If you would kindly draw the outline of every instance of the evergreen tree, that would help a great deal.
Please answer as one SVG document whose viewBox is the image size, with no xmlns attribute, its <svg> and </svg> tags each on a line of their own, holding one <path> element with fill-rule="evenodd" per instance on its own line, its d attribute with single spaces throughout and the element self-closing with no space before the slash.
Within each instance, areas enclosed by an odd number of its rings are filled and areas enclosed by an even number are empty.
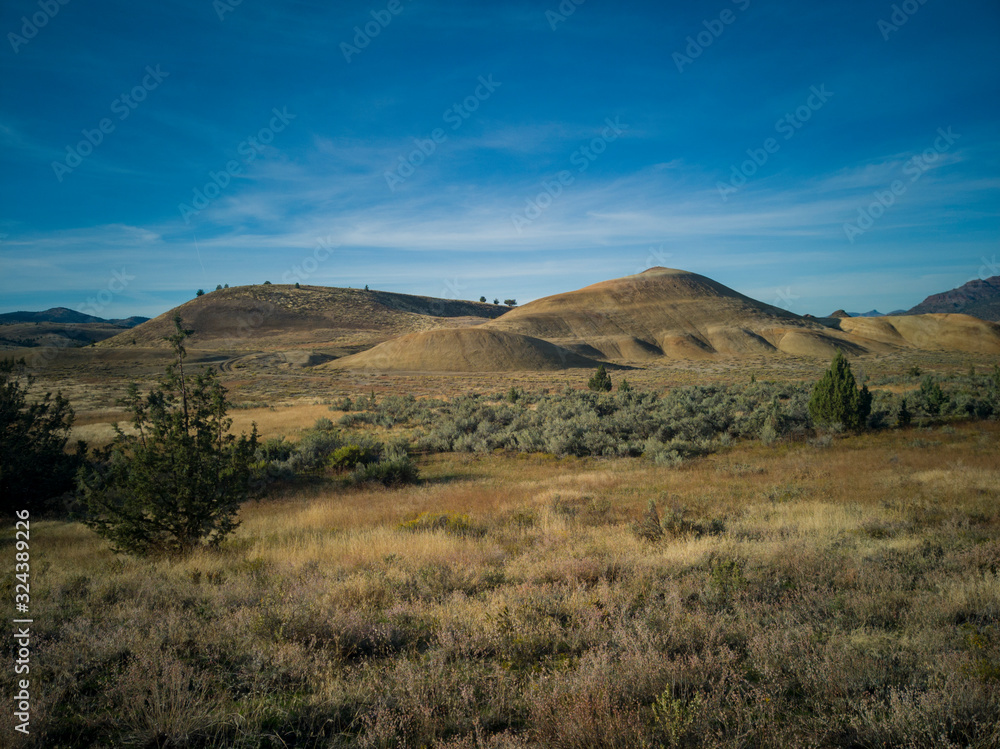
<svg viewBox="0 0 1000 749">
<path fill-rule="evenodd" d="M 901 401 L 897 417 L 897 426 L 900 428 L 904 428 L 910 425 L 912 419 L 912 415 L 908 407 L 907 400 L 904 396 Z"/>
<path fill-rule="evenodd" d="M 29 397 L 34 380 L 26 371 L 26 360 L 0 360 L 0 499 L 5 515 L 17 509 L 26 509 L 34 513 L 55 509 L 54 498 L 73 489 L 75 476 L 87 446 L 82 442 L 78 442 L 75 456 L 65 452 L 74 417 L 73 409 L 61 393 L 46 393 L 40 398 Z"/>
<path fill-rule="evenodd" d="M 849 364 L 842 352 L 838 350 L 829 369 L 815 386 L 809 404 L 809 415 L 815 423 L 821 425 L 841 424 L 845 429 L 860 430 L 866 427 L 871 408 L 872 397 L 866 385 L 859 390 Z"/>
<path fill-rule="evenodd" d="M 183 362 L 186 355 L 183 342 L 191 332 L 183 329 L 179 315 L 174 318 L 176 332 L 168 338 L 177 356 L 176 364 L 168 367 L 160 386 L 144 397 L 133 382 L 122 402 L 132 415 L 132 433 L 127 433 L 117 426 L 113 444 L 100 453 L 98 465 L 81 475 L 80 484 L 89 513 L 86 523 L 111 541 L 117 552 L 140 554 L 158 551 L 186 552 L 201 544 L 215 545 L 236 528 L 235 514 L 250 492 L 251 466 L 257 445 L 256 429 L 238 439 L 228 432 L 232 422 L 226 415 L 228 406 L 222 385 L 211 367 L 191 378 L 184 375 Z"/>
<path fill-rule="evenodd" d="M 609 392 L 612 388 L 612 382 L 610 377 L 607 373 L 603 363 L 588 382 L 588 387 L 591 391 L 602 392 Z"/>
<path fill-rule="evenodd" d="M 923 401 L 925 410 L 931 415 L 936 415 L 940 414 L 942 408 L 949 400 L 947 395 L 945 395 L 940 386 L 929 374 L 921 381 L 920 394 Z"/>
</svg>

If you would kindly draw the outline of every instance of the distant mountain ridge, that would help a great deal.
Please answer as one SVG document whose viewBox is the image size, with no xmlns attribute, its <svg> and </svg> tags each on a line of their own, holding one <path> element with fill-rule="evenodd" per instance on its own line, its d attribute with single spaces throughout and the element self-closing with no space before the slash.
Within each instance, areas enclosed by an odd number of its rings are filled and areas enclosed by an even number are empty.
<svg viewBox="0 0 1000 749">
<path fill-rule="evenodd" d="M 929 296 L 922 302 L 905 313 L 909 315 L 935 313 L 961 313 L 971 315 L 987 321 L 1000 322 L 1000 276 L 994 276 L 986 279 L 974 279 L 953 290 Z"/>
<path fill-rule="evenodd" d="M 134 316 L 122 319 L 106 319 L 83 313 L 64 307 L 55 307 L 41 312 L 21 311 L 0 314 L 0 324 L 33 323 L 88 324 L 109 324 L 124 328 L 132 328 L 151 319 L 146 317 Z"/>
</svg>

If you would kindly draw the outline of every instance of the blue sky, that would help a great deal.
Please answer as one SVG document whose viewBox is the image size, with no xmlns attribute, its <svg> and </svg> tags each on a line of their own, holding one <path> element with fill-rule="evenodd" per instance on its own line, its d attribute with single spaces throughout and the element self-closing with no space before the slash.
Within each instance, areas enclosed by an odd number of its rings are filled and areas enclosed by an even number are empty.
<svg viewBox="0 0 1000 749">
<path fill-rule="evenodd" d="M 993 1 L 791 3 L 784 0 L 715 0 L 711 2 L 455 2 L 420 0 L 327 3 L 209 0 L 155 3 L 61 0 L 7 0 L 0 12 L 0 311 L 67 306 L 109 317 L 160 314 L 203 288 L 287 280 L 459 298 L 516 298 L 521 302 L 661 265 L 700 272 L 756 298 L 802 313 L 903 309 L 976 277 L 1000 274 L 1000 5 Z"/>
</svg>

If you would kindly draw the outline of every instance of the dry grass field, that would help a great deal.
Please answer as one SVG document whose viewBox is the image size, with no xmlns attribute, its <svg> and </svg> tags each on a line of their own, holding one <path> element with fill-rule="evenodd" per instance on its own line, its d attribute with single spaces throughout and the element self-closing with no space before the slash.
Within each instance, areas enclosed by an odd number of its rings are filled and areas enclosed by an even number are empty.
<svg viewBox="0 0 1000 749">
<path fill-rule="evenodd" d="M 32 523 L 33 613 L 33 747 L 686 747 L 997 747 L 1000 740 L 1000 423 L 978 422 L 798 442 L 742 443 L 673 469 L 640 459 L 553 458 L 537 455 L 435 455 L 420 459 L 421 482 L 403 489 L 346 488 L 331 480 L 293 484 L 243 508 L 240 529 L 218 549 L 183 558 L 119 558 L 81 524 L 51 521 Z M 660 516 L 662 536 L 641 522 L 652 499 Z M 10 710 L 0 713 L 0 735 L 13 737 Z M 12 687 L 10 670 L 0 675 L 5 693 Z"/>
</svg>

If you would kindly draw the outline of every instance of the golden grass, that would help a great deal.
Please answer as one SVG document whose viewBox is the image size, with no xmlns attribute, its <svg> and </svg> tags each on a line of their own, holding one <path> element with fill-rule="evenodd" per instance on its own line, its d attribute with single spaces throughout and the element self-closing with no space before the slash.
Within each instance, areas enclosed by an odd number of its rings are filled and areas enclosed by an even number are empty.
<svg viewBox="0 0 1000 749">
<path fill-rule="evenodd" d="M 258 432 L 262 438 L 285 436 L 293 440 L 301 430 L 311 427 L 318 419 L 325 418 L 335 421 L 341 416 L 342 412 L 331 412 L 328 405 L 312 403 L 297 402 L 292 404 L 282 404 L 266 408 L 253 408 L 234 410 L 229 414 L 233 420 L 232 431 L 238 434 L 242 432 L 250 433 L 253 423 L 257 425 Z"/>
<path fill-rule="evenodd" d="M 79 523 L 39 522 L 31 528 L 39 690 L 34 746 L 196 743 L 207 746 L 586 746 L 590 745 L 841 746 L 993 746 L 999 737 L 1000 683 L 993 665 L 1000 654 L 1000 423 L 984 423 L 839 438 L 824 447 L 806 443 L 742 444 L 672 470 L 638 459 L 553 459 L 542 456 L 436 455 L 421 459 L 422 483 L 396 490 L 308 485 L 242 507 L 239 530 L 217 550 L 201 550 L 185 558 L 120 559 Z M 652 499 L 662 515 L 691 521 L 654 543 L 632 529 Z M 427 512 L 467 517 L 467 522 L 405 530 L 400 524 Z M 0 714 L 0 730 L 11 736 L 10 716 Z"/>
</svg>

